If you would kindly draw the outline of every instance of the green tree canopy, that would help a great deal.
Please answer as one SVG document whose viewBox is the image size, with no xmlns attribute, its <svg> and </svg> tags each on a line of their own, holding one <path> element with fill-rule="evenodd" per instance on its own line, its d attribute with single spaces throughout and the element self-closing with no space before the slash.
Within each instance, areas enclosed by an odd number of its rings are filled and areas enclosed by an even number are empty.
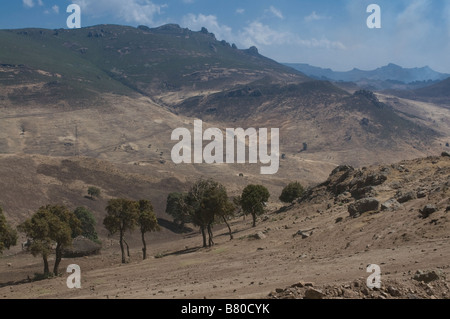
<svg viewBox="0 0 450 319">
<path fill-rule="evenodd" d="M 174 218 L 174 222 L 178 224 L 181 229 L 183 228 L 185 224 L 191 222 L 191 218 L 186 208 L 187 193 L 173 192 L 168 195 L 167 200 L 166 209 L 166 213 Z"/>
<path fill-rule="evenodd" d="M 256 217 L 264 213 L 265 203 L 269 200 L 270 194 L 266 187 L 259 185 L 248 185 L 243 191 L 240 202 L 242 208 L 245 214 L 251 214 L 253 219 L 253 227 L 257 226 L 256 225 Z"/>
<path fill-rule="evenodd" d="M 147 248 L 145 238 L 145 233 L 155 231 L 160 231 L 160 227 L 159 227 L 157 219 L 153 211 L 153 207 L 150 201 L 146 200 L 140 200 L 138 203 L 139 209 L 139 213 L 137 223 L 140 229 L 143 246 L 142 251 L 143 249 L 143 259 L 145 260 L 147 256 Z"/>
<path fill-rule="evenodd" d="M 126 263 L 124 248 L 123 244 L 125 232 L 129 230 L 133 230 L 136 225 L 139 209 L 137 202 L 126 199 L 120 198 L 118 199 L 113 199 L 109 200 L 106 208 L 107 214 L 103 221 L 105 228 L 109 231 L 110 235 L 115 235 L 113 234 L 119 233 L 119 240 L 122 256 L 122 263 Z"/>
<path fill-rule="evenodd" d="M 98 242 L 98 235 L 95 228 L 96 222 L 93 213 L 86 208 L 82 207 L 79 207 L 75 209 L 74 213 L 76 217 L 80 220 L 81 224 L 81 235 L 95 242 Z M 76 237 L 74 233 L 72 237 Z"/>
<path fill-rule="evenodd" d="M 99 188 L 92 186 L 88 188 L 88 194 L 91 198 L 92 200 L 95 197 L 99 197 L 101 193 L 101 190 Z"/>
<path fill-rule="evenodd" d="M 8 224 L 4 215 L 3 212 L 2 208 L 0 206 L 0 253 L 1 255 L 3 251 L 6 247 L 6 249 L 10 249 L 10 247 L 16 245 L 17 241 L 17 232 Z"/>
<path fill-rule="evenodd" d="M 203 247 L 214 245 L 212 229 L 213 223 L 218 220 L 224 220 L 226 223 L 226 218 L 234 212 L 234 205 L 229 201 L 225 187 L 219 183 L 211 179 L 200 179 L 192 186 L 186 198 L 186 206 L 185 210 L 190 217 L 191 222 L 200 228 L 203 238 Z M 208 234 L 208 245 L 206 238 L 206 231 Z"/>
<path fill-rule="evenodd" d="M 291 182 L 283 189 L 281 194 L 279 198 L 282 202 L 286 203 L 290 203 L 303 195 L 304 189 L 302 185 L 298 182 Z"/>
<path fill-rule="evenodd" d="M 52 250 L 52 244 L 56 244 L 55 251 L 56 255 L 53 273 L 58 276 L 58 269 L 62 256 L 62 250 L 72 244 L 72 235 L 76 235 L 80 233 L 81 229 L 81 223 L 72 211 L 68 210 L 65 206 L 53 205 L 48 205 L 40 208 L 34 215 L 19 226 L 19 230 L 25 233 L 27 237 L 32 240 L 29 248 L 34 256 L 41 254 L 44 261 L 44 274 L 49 275 L 48 257 Z"/>
</svg>

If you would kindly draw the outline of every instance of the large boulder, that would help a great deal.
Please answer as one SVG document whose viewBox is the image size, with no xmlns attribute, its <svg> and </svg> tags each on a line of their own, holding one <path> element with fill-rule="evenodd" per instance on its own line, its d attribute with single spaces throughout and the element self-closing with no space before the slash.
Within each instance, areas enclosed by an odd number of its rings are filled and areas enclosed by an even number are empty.
<svg viewBox="0 0 450 319">
<path fill-rule="evenodd" d="M 423 218 L 427 218 L 430 215 L 437 211 L 437 210 L 436 206 L 432 204 L 429 204 L 424 207 L 424 208 L 420 210 L 421 215 L 422 213 Z"/>
<path fill-rule="evenodd" d="M 395 210 L 403 206 L 395 199 L 393 198 L 387 201 L 382 204 L 381 205 L 381 211 L 386 211 L 386 210 L 390 211 Z"/>
<path fill-rule="evenodd" d="M 353 203 L 348 206 L 348 211 L 351 217 L 357 217 L 361 215 L 363 213 L 370 211 L 375 211 L 379 210 L 380 204 L 380 202 L 375 198 L 364 198 Z"/>
<path fill-rule="evenodd" d="M 415 192 L 411 191 L 404 193 L 400 191 L 396 194 L 396 198 L 399 203 L 404 203 L 417 198 L 417 194 Z"/>
<path fill-rule="evenodd" d="M 326 295 L 320 290 L 313 288 L 308 288 L 305 293 L 305 295 L 304 299 L 323 299 Z"/>
<path fill-rule="evenodd" d="M 72 247 L 65 248 L 63 252 L 63 257 L 67 258 L 71 258 L 89 256 L 99 254 L 101 249 L 101 245 L 90 240 L 90 239 L 80 236 L 73 239 Z"/>
</svg>

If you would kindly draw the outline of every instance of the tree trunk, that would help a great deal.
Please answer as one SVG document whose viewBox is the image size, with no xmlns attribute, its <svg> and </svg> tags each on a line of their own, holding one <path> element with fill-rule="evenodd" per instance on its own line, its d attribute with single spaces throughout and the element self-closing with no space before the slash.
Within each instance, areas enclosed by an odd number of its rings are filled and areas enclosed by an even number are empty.
<svg viewBox="0 0 450 319">
<path fill-rule="evenodd" d="M 256 214 L 254 213 L 252 213 L 253 221 L 253 226 L 251 227 L 256 227 Z"/>
<path fill-rule="evenodd" d="M 50 273 L 49 270 L 49 266 L 47 258 L 47 256 L 48 255 L 44 254 L 41 256 L 43 257 L 44 265 L 44 275 L 48 275 Z"/>
<path fill-rule="evenodd" d="M 144 235 L 146 234 L 143 232 L 141 232 L 142 239 L 143 245 L 142 252 L 143 250 L 143 259 L 144 261 L 147 257 L 147 251 L 145 237 Z"/>
<path fill-rule="evenodd" d="M 210 247 L 214 245 L 213 239 L 213 235 L 212 231 L 211 226 L 209 223 L 207 227 L 209 238 L 208 244 L 209 242 L 209 247 Z"/>
<path fill-rule="evenodd" d="M 127 248 L 127 255 L 130 259 L 130 255 L 129 246 L 126 240 L 124 238 L 123 240 Z"/>
<path fill-rule="evenodd" d="M 122 258 L 122 263 L 126 263 L 125 256 L 124 248 L 123 243 L 123 232 L 124 231 L 120 230 L 120 239 L 119 241 L 121 250 Z"/>
<path fill-rule="evenodd" d="M 228 223 L 225 216 L 222 216 L 223 219 L 228 228 L 230 237 L 230 241 L 231 239 L 232 241 L 233 237 L 230 225 Z"/>
<path fill-rule="evenodd" d="M 205 228 L 203 225 L 201 228 L 201 231 L 203 239 L 203 247 L 207 247 L 206 238 Z"/>
<path fill-rule="evenodd" d="M 61 261 L 62 257 L 62 248 L 60 244 L 57 244 L 55 251 L 56 255 L 54 267 L 53 272 L 56 277 L 58 275 L 58 271 L 59 265 Z"/>
</svg>

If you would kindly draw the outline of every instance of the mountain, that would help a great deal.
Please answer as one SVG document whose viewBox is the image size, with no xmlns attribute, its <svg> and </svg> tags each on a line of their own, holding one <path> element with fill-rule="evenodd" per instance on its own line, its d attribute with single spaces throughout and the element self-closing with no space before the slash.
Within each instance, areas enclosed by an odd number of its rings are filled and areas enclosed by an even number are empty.
<svg viewBox="0 0 450 319">
<path fill-rule="evenodd" d="M 428 67 L 416 68 L 403 68 L 392 63 L 374 70 L 365 71 L 356 68 L 350 71 L 343 72 L 339 72 L 329 69 L 325 69 L 318 67 L 311 66 L 307 64 L 291 63 L 286 63 L 285 65 L 293 68 L 305 74 L 314 78 L 334 81 L 353 82 L 357 83 L 368 88 L 369 85 L 376 89 L 383 89 L 399 87 L 406 88 L 429 85 L 436 81 L 440 81 L 450 77 L 450 75 L 437 72 Z M 405 87 L 404 84 L 409 84 L 409 86 Z"/>
<path fill-rule="evenodd" d="M 361 89 L 351 94 L 328 81 L 318 81 L 261 55 L 256 48 L 240 50 L 224 41 L 219 41 L 205 29 L 195 32 L 171 24 L 155 28 L 102 25 L 72 30 L 21 29 L 0 31 L 0 155 L 5 156 L 43 156 L 43 162 L 51 162 L 55 158 L 73 159 L 88 158 L 117 165 L 126 174 L 150 175 L 149 192 L 165 178 L 178 181 L 182 186 L 200 176 L 213 176 L 225 184 L 232 194 L 240 194 L 242 183 L 264 183 L 272 192 L 279 192 L 288 179 L 300 180 L 306 185 L 312 185 L 326 177 L 325 173 L 340 164 L 347 163 L 356 166 L 414 158 L 441 152 L 441 145 L 447 138 L 445 131 L 437 131 L 432 120 L 419 121 L 389 104 L 379 100 L 377 95 Z M 187 128 L 192 131 L 194 119 L 204 120 L 204 127 L 227 128 L 280 128 L 280 166 L 276 175 L 264 176 L 260 174 L 260 165 L 230 165 L 174 164 L 170 154 L 177 141 L 172 141 L 171 134 L 176 128 Z M 47 170 L 31 170 L 60 191 L 62 185 L 71 189 L 63 197 L 42 196 L 28 206 L 20 203 L 20 199 L 10 201 L 12 195 L 0 195 L 5 211 L 25 216 L 39 204 L 44 205 L 54 198 L 77 204 L 76 194 L 82 195 L 88 183 L 103 189 L 109 198 L 116 194 L 100 177 L 97 185 L 81 168 L 72 169 L 60 164 L 54 164 L 47 176 Z M 154 191 L 151 199 L 160 207 L 164 206 L 161 193 Z M 12 159 L 4 168 L 8 172 L 17 170 Z M 29 182 L 24 178 L 24 185 L 17 185 L 16 193 L 21 194 Z M 102 216 L 103 211 L 97 211 L 95 216 Z M 165 217 L 162 209 L 157 217 Z M 140 188 L 135 194 L 144 194 Z M 68 178 L 67 169 L 73 175 Z"/>
<path fill-rule="evenodd" d="M 303 74 L 260 55 L 255 47 L 245 50 L 240 50 L 224 41 L 217 41 L 213 34 L 204 29 L 200 32 L 193 32 L 175 25 L 167 25 L 152 29 L 142 26 L 138 28 L 110 25 L 103 25 L 86 28 L 69 30 L 60 29 L 56 30 L 35 29 L 9 30 L 0 31 L 0 58 L 2 70 L 0 80 L 3 84 L 11 87 L 7 92 L 11 99 L 21 102 L 38 97 L 48 102 L 54 101 L 61 97 L 80 104 L 80 99 L 93 99 L 94 93 L 111 93 L 127 95 L 135 92 L 149 96 L 153 96 L 166 92 L 183 90 L 198 91 L 221 87 L 227 88 L 239 83 L 246 83 L 268 76 L 281 81 L 304 81 L 309 79 Z M 42 83 L 39 88 L 29 83 Z"/>
<path fill-rule="evenodd" d="M 404 83 L 427 81 L 439 81 L 450 77 L 450 75 L 437 72 L 428 67 L 428 66 L 420 68 L 402 68 L 402 67 L 392 63 L 374 70 L 365 71 L 356 68 L 350 71 L 342 72 L 334 71 L 330 69 L 325 69 L 318 67 L 311 66 L 307 64 L 293 63 L 285 63 L 285 65 L 293 68 L 309 76 L 316 78 L 323 78 L 334 81 L 339 81 L 356 82 L 364 79 L 384 81 L 398 81 Z"/>
<path fill-rule="evenodd" d="M 384 93 L 407 99 L 418 101 L 428 102 L 433 103 L 439 105 L 443 107 L 449 108 L 450 90 L 450 76 L 449 78 L 426 87 L 416 89 L 407 91 L 401 90 L 387 90 L 382 93 Z"/>
</svg>

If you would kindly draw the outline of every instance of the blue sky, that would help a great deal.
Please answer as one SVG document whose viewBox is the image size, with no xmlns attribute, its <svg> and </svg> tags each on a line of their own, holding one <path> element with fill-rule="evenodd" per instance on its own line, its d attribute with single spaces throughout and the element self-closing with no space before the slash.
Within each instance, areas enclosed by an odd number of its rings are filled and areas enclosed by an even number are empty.
<svg viewBox="0 0 450 319">
<path fill-rule="evenodd" d="M 82 26 L 101 24 L 147 25 L 153 27 L 168 23 L 176 23 L 196 31 L 204 26 L 220 40 L 224 39 L 240 48 L 247 48 L 253 45 L 257 46 L 260 53 L 281 62 L 298 62 L 345 71 L 353 68 L 372 69 L 391 63 L 395 63 L 405 67 L 421 67 L 427 65 L 438 71 L 450 73 L 450 1 L 442 0 L 262 0 L 255 1 L 218 0 L 2 0 L 0 4 L 0 29 L 33 27 L 52 28 L 66 28 L 67 6 L 72 3 L 80 4 L 82 11 Z M 365 10 L 369 4 L 378 4 L 381 8 L 382 29 L 369 29 L 365 23 L 369 14 Z"/>
</svg>

